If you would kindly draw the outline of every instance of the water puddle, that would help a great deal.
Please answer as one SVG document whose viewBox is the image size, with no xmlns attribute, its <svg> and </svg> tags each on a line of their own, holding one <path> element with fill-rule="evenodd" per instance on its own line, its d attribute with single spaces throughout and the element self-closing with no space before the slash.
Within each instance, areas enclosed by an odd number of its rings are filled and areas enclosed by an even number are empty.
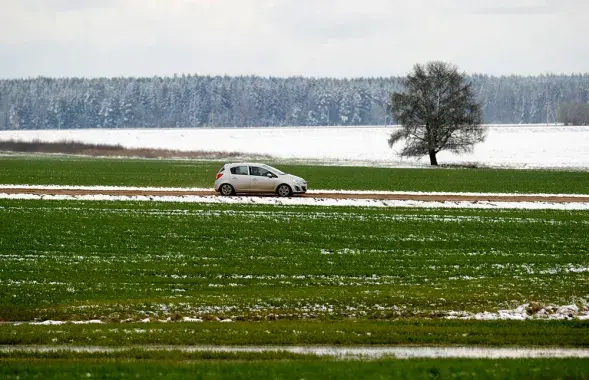
<svg viewBox="0 0 589 380">
<path fill-rule="evenodd" d="M 514 359 L 537 358 L 589 358 L 589 349 L 567 348 L 528 348 L 524 347 L 510 348 L 476 347 L 403 347 L 398 346 L 392 347 L 346 347 L 324 346 L 141 346 L 119 347 L 84 346 L 0 346 L 0 352 L 57 352 L 61 351 L 85 353 L 114 352 L 121 352 L 133 349 L 140 349 L 149 351 L 164 350 L 168 351 L 199 352 L 205 351 L 214 352 L 232 352 L 236 353 L 243 352 L 287 352 L 299 354 L 311 354 L 342 359 L 369 360 L 383 358 L 412 359 L 417 358 L 429 358 L 433 359 L 448 358 L 490 359 L 510 358 Z"/>
</svg>

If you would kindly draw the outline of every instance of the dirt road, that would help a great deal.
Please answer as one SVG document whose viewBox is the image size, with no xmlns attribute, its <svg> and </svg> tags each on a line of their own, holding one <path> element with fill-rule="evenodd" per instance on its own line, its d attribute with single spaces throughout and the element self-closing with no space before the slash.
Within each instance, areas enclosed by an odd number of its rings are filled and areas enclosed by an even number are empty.
<svg viewBox="0 0 589 380">
<path fill-rule="evenodd" d="M 566 196 L 550 195 L 546 196 L 528 195 L 491 195 L 429 194 L 417 194 L 413 193 L 403 194 L 354 193 L 313 192 L 308 194 L 300 195 L 296 197 L 309 198 L 347 199 L 405 200 L 447 202 L 457 202 L 461 201 L 470 202 L 486 201 L 491 202 L 536 202 L 559 203 L 589 203 L 589 196 Z M 164 190 L 149 190 L 139 189 L 135 190 L 121 189 L 55 189 L 24 187 L 22 188 L 0 188 L 0 193 L 9 194 L 59 195 L 100 195 L 123 196 L 218 196 L 213 190 L 196 191 Z M 267 197 L 272 195 L 261 195 Z"/>
</svg>

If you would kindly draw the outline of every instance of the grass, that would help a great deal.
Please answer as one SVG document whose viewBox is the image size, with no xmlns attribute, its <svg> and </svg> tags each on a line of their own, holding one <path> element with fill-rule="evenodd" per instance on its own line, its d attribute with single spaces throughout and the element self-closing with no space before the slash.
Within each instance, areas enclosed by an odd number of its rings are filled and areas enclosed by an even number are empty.
<svg viewBox="0 0 589 380">
<path fill-rule="evenodd" d="M 114 351 L 82 351 L 78 352 L 69 350 L 43 351 L 20 350 L 14 351 L 0 351 L 0 362 L 28 360 L 70 360 L 87 361 L 108 360 L 165 361 L 266 361 L 287 360 L 322 361 L 329 360 L 329 357 L 323 357 L 313 354 L 302 354 L 283 351 L 241 352 L 203 351 L 188 351 L 169 349 L 145 349 L 130 348 L 126 349 L 118 349 Z"/>
<path fill-rule="evenodd" d="M 589 194 L 589 172 L 577 172 L 534 170 L 456 169 L 441 168 L 433 169 L 404 169 L 298 165 L 270 162 L 283 170 L 306 178 L 313 189 L 416 191 L 529 193 L 558 193 Z M 221 161 L 115 159 L 55 157 L 5 156 L 0 158 L 0 183 L 9 184 L 68 185 L 194 187 L 212 187 L 216 173 L 222 165 Z"/>
<path fill-rule="evenodd" d="M 0 345 L 94 345 L 116 347 L 155 345 L 381 345 L 535 347 L 589 347 L 589 322 L 574 320 L 481 321 L 445 319 L 453 310 L 468 313 L 495 312 L 528 304 L 527 315 L 536 315 L 544 306 L 573 304 L 587 309 L 589 277 L 589 211 L 364 209 L 349 208 L 201 205 L 156 203 L 0 200 L 0 320 L 8 321 L 101 319 L 106 324 L 42 326 L 26 324 L 0 324 Z M 129 350 L 113 353 L 32 352 L 0 352 L 0 378 L 120 378 L 129 376 L 149 378 L 391 378 L 424 379 L 449 378 L 589 378 L 588 360 L 584 359 L 466 360 L 457 359 L 345 361 L 282 352 L 232 353 Z M 285 170 L 306 177 L 314 188 L 368 190 L 445 191 L 589 194 L 589 173 L 583 172 L 447 169 L 426 170 L 278 165 Z M 0 183 L 31 184 L 210 187 L 221 162 L 159 160 L 60 158 L 8 156 L 0 158 Z M 177 322 L 185 317 L 200 318 L 202 322 Z"/>
<path fill-rule="evenodd" d="M 370 346 L 377 345 L 461 346 L 582 347 L 589 347 L 589 338 L 586 321 L 506 321 L 446 320 L 417 318 L 399 319 L 393 320 L 370 320 L 366 319 L 344 320 L 280 320 L 276 321 L 223 323 L 219 322 L 189 323 L 115 323 L 100 325 L 81 325 L 67 324 L 58 326 L 12 325 L 0 325 L 0 343 L 10 345 L 44 345 L 109 346 L 180 345 L 273 345 L 277 346 L 298 345 Z"/>
<path fill-rule="evenodd" d="M 348 361 L 285 360 L 275 361 L 230 361 L 208 360 L 193 362 L 187 362 L 179 360 L 155 360 L 97 359 L 81 356 L 81 359 L 42 359 L 0 360 L 0 377 L 7 379 L 17 379 L 40 378 L 46 379 L 115 378 L 137 377 L 142 378 L 191 379 L 253 379 L 260 378 L 283 379 L 381 379 L 385 378 L 400 379 L 495 379 L 518 378 L 551 379 L 589 379 L 589 361 L 582 359 L 526 359 L 522 360 L 504 359 L 500 360 L 428 359 L 404 360 Z"/>
<path fill-rule="evenodd" d="M 444 320 L 453 310 L 467 313 L 494 312 L 530 303 L 529 315 L 548 305 L 576 304 L 580 308 L 588 307 L 589 211 L 544 211 L 379 209 L 265 206 L 234 206 L 125 202 L 0 200 L 0 318 L 8 321 L 100 319 L 109 322 L 193 318 L 204 320 L 191 331 L 217 331 L 207 338 L 205 333 L 178 341 L 243 344 L 247 341 L 263 343 L 395 344 L 417 342 L 426 344 L 453 343 L 492 344 L 587 345 L 586 321 L 536 325 L 535 338 L 510 332 L 522 325 L 508 323 L 496 337 L 483 324 L 475 324 L 472 331 L 446 333 L 446 328 L 470 326 L 467 321 Z M 89 339 L 98 343 L 147 339 L 152 343 L 175 343 L 181 333 L 162 323 L 160 328 L 152 326 L 154 339 L 141 325 L 121 326 L 117 333 L 98 332 Z M 24 326 L 3 326 L 1 342 L 32 343 L 36 340 L 68 342 L 59 336 L 44 336 L 42 332 L 59 329 L 73 331 L 73 341 L 80 342 L 80 330 L 105 329 L 92 326 Z M 421 334 L 413 332 L 412 320 L 419 323 L 431 319 L 440 322 Z M 398 334 L 389 334 L 396 325 L 376 324 L 397 320 L 408 321 Z M 218 319 L 233 321 L 229 330 L 219 327 Z M 564 331 L 548 334 L 541 331 L 564 327 Z M 333 328 L 319 327 L 326 323 L 334 323 Z M 294 323 L 284 327 L 275 321 Z"/>
</svg>

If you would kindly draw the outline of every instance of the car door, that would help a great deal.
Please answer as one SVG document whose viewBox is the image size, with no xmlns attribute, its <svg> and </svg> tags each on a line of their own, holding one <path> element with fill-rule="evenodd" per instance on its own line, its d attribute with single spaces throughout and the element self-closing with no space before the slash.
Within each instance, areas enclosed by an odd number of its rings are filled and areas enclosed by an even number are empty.
<svg viewBox="0 0 589 380">
<path fill-rule="evenodd" d="M 236 192 L 251 192 L 251 177 L 249 174 L 248 166 L 235 166 L 230 169 L 231 173 L 231 182 Z"/>
<path fill-rule="evenodd" d="M 262 192 L 266 193 L 275 191 L 276 183 L 276 176 L 269 171 L 261 167 L 254 166 L 250 166 L 251 188 L 251 192 Z"/>
</svg>

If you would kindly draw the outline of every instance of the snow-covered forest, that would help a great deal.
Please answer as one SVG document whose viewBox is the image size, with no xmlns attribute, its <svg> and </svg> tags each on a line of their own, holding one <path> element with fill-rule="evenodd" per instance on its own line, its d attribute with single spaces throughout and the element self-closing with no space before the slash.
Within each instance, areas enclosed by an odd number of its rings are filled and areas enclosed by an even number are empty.
<svg viewBox="0 0 589 380">
<path fill-rule="evenodd" d="M 129 78 L 41 78 L 10 80 L 0 80 L 0 129 L 17 130 L 30 129 L 117 128 L 173 128 L 214 127 L 368 125 L 381 125 L 394 123 L 387 109 L 390 92 L 402 90 L 402 77 L 343 79 L 291 77 L 287 78 L 269 78 L 252 76 L 220 77 L 183 75 L 171 77 Z M 566 103 L 589 103 L 589 74 L 574 75 L 518 76 L 496 77 L 484 75 L 473 75 L 468 78 L 483 104 L 485 122 L 510 124 L 554 122 L 559 107 Z"/>
</svg>

